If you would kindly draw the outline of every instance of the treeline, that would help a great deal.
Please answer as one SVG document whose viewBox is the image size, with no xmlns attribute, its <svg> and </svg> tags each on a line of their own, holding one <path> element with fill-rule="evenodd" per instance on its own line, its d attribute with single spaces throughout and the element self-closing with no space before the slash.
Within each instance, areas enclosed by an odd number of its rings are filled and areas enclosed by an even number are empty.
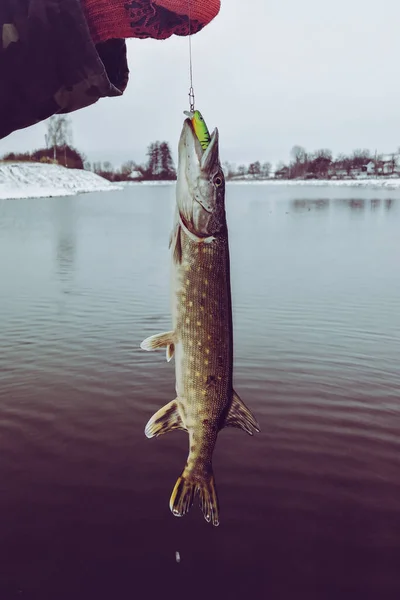
<svg viewBox="0 0 400 600">
<path fill-rule="evenodd" d="M 176 172 L 169 145 L 166 141 L 161 142 L 157 141 L 149 145 L 147 151 L 147 160 L 145 164 L 139 164 L 131 160 L 124 163 L 120 169 L 115 169 L 109 161 L 103 162 L 94 162 L 90 165 L 89 163 L 84 166 L 93 171 L 99 175 L 111 181 L 115 181 L 134 180 L 138 181 L 151 180 L 176 180 Z"/>
<path fill-rule="evenodd" d="M 256 162 L 245 165 L 236 166 L 227 162 L 222 165 L 227 179 L 266 178 L 296 179 L 335 178 L 350 178 L 365 175 L 400 175 L 400 152 L 385 154 L 372 153 L 367 149 L 357 149 L 348 155 L 341 153 L 335 159 L 330 149 L 319 149 L 313 152 L 307 152 L 302 146 L 294 146 L 291 151 L 291 160 L 287 163 L 279 162 L 273 170 L 269 162 L 264 163 Z"/>
<path fill-rule="evenodd" d="M 233 164 L 229 162 L 225 161 L 222 166 L 226 179 L 239 178 L 243 178 L 247 176 L 267 178 L 271 176 L 272 170 L 272 166 L 270 162 L 266 162 L 262 163 L 259 161 L 254 162 L 247 165 L 242 164 L 237 167 Z"/>
<path fill-rule="evenodd" d="M 294 146 L 291 151 L 291 159 L 289 163 L 279 163 L 275 171 L 275 177 L 291 179 L 326 178 L 340 178 L 374 175 L 388 175 L 400 172 L 399 153 L 384 154 L 372 153 L 367 149 L 357 149 L 348 155 L 342 153 L 333 158 L 332 152 L 328 149 L 322 149 L 312 152 L 308 152 L 301 146 Z"/>
</svg>

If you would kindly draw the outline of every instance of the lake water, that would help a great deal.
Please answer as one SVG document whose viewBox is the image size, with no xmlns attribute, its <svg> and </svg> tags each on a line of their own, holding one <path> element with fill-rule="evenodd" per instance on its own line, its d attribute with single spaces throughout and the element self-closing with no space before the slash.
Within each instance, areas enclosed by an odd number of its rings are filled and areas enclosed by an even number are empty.
<svg viewBox="0 0 400 600">
<path fill-rule="evenodd" d="M 175 186 L 154 187 L 134 186 L 123 191 L 63 198 L 0 201 L 0 599 L 22 598 L 59 599 L 247 598 L 339 600 L 400 599 L 400 192 L 387 190 L 246 185 L 227 185 L 227 209 L 230 232 L 235 353 L 234 386 L 258 418 L 262 432 L 253 438 L 238 430 L 221 431 L 215 453 L 214 468 L 221 506 L 221 525 L 215 529 L 203 519 L 196 500 L 188 516 L 177 520 L 167 506 L 171 491 L 187 457 L 188 437 L 180 431 L 149 441 L 143 434 L 148 417 L 174 397 L 174 363 L 166 364 L 164 352 L 146 353 L 138 347 L 146 336 L 169 329 L 169 243 Z"/>
</svg>

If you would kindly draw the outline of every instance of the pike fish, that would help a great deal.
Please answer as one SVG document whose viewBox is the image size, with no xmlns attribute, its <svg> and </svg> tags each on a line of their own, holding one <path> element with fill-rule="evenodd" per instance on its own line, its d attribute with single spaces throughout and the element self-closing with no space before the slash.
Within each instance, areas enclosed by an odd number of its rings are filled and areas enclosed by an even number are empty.
<svg viewBox="0 0 400 600">
<path fill-rule="evenodd" d="M 204 518 L 215 526 L 219 524 L 219 506 L 212 465 L 212 457 L 218 433 L 224 427 L 239 427 L 251 435 L 260 430 L 256 420 L 234 389 L 232 382 L 233 360 L 233 336 L 228 235 L 225 208 L 225 181 L 219 158 L 219 136 L 217 128 L 213 131 L 207 149 L 203 149 L 194 129 L 191 119 L 185 119 L 180 137 L 175 219 L 170 245 L 172 258 L 171 289 L 172 330 L 148 338 L 142 342 L 141 348 L 148 351 L 166 347 L 167 361 L 175 357 L 176 398 L 156 412 L 146 425 L 145 434 L 149 439 L 177 429 L 184 430 L 189 433 L 189 452 L 187 462 L 173 490 L 170 500 L 170 509 L 175 516 L 182 516 L 188 512 L 197 493 Z"/>
</svg>

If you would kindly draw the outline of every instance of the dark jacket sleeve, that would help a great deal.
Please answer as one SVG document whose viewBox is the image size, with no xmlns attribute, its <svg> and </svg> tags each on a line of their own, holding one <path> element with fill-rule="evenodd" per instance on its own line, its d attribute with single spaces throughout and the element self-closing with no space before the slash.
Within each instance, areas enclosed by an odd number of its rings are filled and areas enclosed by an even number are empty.
<svg viewBox="0 0 400 600">
<path fill-rule="evenodd" d="M 126 45 L 124 39 L 114 39 L 94 46 L 79 0 L 0 0 L 0 139 L 14 131 L 31 125 L 58 113 L 68 113 L 93 104 L 101 97 L 122 95 L 127 85 L 129 72 L 126 57 Z"/>
</svg>

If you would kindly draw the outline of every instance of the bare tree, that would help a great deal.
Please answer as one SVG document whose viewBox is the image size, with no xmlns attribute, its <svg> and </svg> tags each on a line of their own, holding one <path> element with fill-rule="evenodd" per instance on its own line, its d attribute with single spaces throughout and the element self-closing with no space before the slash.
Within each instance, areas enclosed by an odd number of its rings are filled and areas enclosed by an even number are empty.
<svg viewBox="0 0 400 600">
<path fill-rule="evenodd" d="M 291 150 L 291 156 L 294 162 L 297 163 L 302 163 L 306 162 L 306 160 L 307 156 L 306 151 L 303 147 L 298 145 L 294 145 Z"/>
<path fill-rule="evenodd" d="M 391 173 L 393 174 L 397 165 L 396 158 L 396 154 L 394 153 L 392 154 L 391 155 L 390 163 Z"/>
<path fill-rule="evenodd" d="M 309 163 L 309 172 L 314 174 L 318 176 L 326 177 L 327 174 L 332 161 L 332 152 L 328 149 L 318 149 L 314 154 L 312 159 Z"/>
<path fill-rule="evenodd" d="M 291 152 L 292 161 L 289 166 L 290 166 L 290 175 L 295 178 L 300 177 L 304 175 L 307 169 L 307 154 L 305 149 L 302 146 L 296 145 L 292 147 Z"/>
<path fill-rule="evenodd" d="M 262 165 L 261 170 L 261 172 L 264 177 L 269 177 L 271 172 L 271 169 L 272 167 L 270 162 L 266 162 Z"/>
<path fill-rule="evenodd" d="M 339 153 L 336 158 L 335 162 L 335 166 L 339 168 L 345 168 L 345 164 L 347 159 L 346 155 L 343 153 Z"/>
<path fill-rule="evenodd" d="M 261 173 L 261 165 L 259 161 L 257 161 L 255 162 L 250 164 L 248 169 L 248 173 L 254 175 L 260 175 Z"/>
<path fill-rule="evenodd" d="M 361 167 L 370 160 L 371 160 L 371 155 L 369 150 L 367 149 L 357 149 L 353 151 L 352 158 L 352 166 L 355 168 Z"/>
<path fill-rule="evenodd" d="M 72 127 L 70 118 L 65 115 L 53 115 L 48 121 L 47 133 L 45 136 L 46 147 L 49 148 L 53 147 L 53 158 L 56 162 L 56 152 L 57 148 L 64 148 L 64 161 L 66 166 L 66 146 L 72 144 Z"/>
</svg>

